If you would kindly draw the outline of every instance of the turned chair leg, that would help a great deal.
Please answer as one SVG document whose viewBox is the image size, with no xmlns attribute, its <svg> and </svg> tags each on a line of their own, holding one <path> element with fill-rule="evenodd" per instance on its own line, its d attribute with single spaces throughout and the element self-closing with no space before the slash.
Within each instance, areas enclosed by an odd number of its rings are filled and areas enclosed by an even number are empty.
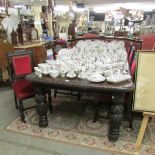
<svg viewBox="0 0 155 155">
<path fill-rule="evenodd" d="M 17 99 L 15 94 L 14 94 L 15 106 L 16 109 L 18 109 Z"/>
<path fill-rule="evenodd" d="M 22 122 L 26 123 L 25 118 L 24 109 L 23 105 L 23 101 L 21 100 L 19 100 L 19 108 L 21 119 Z"/>
</svg>

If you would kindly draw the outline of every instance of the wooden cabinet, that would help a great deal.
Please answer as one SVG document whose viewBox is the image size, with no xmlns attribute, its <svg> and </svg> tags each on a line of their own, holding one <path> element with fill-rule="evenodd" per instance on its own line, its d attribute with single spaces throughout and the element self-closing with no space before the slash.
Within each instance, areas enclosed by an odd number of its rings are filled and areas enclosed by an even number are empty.
<svg viewBox="0 0 155 155">
<path fill-rule="evenodd" d="M 47 57 L 47 51 L 46 53 L 45 43 L 41 42 L 38 43 L 32 43 L 23 45 L 15 46 L 14 45 L 14 49 L 19 50 L 25 49 L 26 50 L 32 50 L 35 64 L 36 67 L 38 63 L 41 63 L 45 61 Z"/>
<path fill-rule="evenodd" d="M 0 39 L 0 68 L 3 80 L 4 81 L 8 80 L 9 78 L 7 70 L 7 64 L 8 66 L 7 58 L 7 54 L 8 52 L 12 52 L 14 50 L 12 45 L 8 42 L 6 40 Z"/>
</svg>

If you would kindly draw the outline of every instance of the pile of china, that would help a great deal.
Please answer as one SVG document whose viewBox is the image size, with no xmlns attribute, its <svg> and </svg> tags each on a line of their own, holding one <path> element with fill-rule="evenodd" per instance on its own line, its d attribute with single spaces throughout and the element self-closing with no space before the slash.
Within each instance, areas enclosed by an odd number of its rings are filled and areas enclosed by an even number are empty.
<svg viewBox="0 0 155 155">
<path fill-rule="evenodd" d="M 79 41 L 76 45 L 76 46 L 70 49 L 66 48 L 65 49 L 61 49 L 58 54 L 56 60 L 48 60 L 44 63 L 38 64 L 38 67 L 34 67 L 35 73 L 35 74 L 41 78 L 43 74 L 44 75 L 49 75 L 53 78 L 57 78 L 59 76 L 63 77 L 72 78 L 87 79 L 88 81 L 95 82 L 102 82 L 105 80 L 110 81 L 108 82 L 118 83 L 132 78 L 128 70 L 129 70 L 127 58 L 127 51 L 126 53 L 124 42 L 120 41 L 105 42 L 103 41 L 96 40 L 96 41 L 87 40 L 85 41 Z"/>
</svg>

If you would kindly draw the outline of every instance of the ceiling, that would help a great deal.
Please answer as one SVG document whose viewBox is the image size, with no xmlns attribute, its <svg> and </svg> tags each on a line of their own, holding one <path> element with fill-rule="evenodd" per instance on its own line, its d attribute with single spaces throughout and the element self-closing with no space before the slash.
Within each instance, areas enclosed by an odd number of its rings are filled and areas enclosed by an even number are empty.
<svg viewBox="0 0 155 155">
<path fill-rule="evenodd" d="M 155 0 L 72 0 L 74 3 L 75 6 L 75 3 L 84 3 L 84 4 L 86 8 L 103 7 L 107 7 L 109 5 L 113 5 L 113 7 L 119 7 L 117 6 L 124 7 L 125 4 L 127 6 L 125 7 L 130 7 L 130 9 L 134 8 L 134 5 L 136 5 L 136 9 L 144 9 L 138 4 L 142 4 L 145 7 L 149 6 L 148 7 L 148 8 L 155 9 Z M 13 4 L 34 5 L 40 6 L 42 5 L 46 5 L 48 4 L 48 0 L 11 0 Z M 60 5 L 64 5 L 69 6 L 70 0 L 55 0 L 57 6 Z"/>
<path fill-rule="evenodd" d="M 74 2 L 79 3 L 83 3 L 87 5 L 93 5 L 100 4 L 104 4 L 107 3 L 105 4 L 109 3 L 107 4 L 112 3 L 123 3 L 138 2 L 146 2 L 146 0 L 73 0 Z M 61 5 L 69 4 L 69 1 L 71 0 L 55 0 L 56 2 L 56 4 Z M 147 2 L 155 2 L 155 0 L 147 0 Z"/>
</svg>

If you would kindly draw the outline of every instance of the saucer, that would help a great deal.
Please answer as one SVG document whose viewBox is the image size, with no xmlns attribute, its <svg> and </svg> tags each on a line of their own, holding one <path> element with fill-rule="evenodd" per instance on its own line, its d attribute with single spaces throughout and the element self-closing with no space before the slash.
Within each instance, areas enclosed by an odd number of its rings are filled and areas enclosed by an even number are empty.
<svg viewBox="0 0 155 155">
<path fill-rule="evenodd" d="M 96 83 L 105 81 L 106 78 L 103 76 L 95 77 L 91 76 L 86 79 L 91 82 L 95 82 Z"/>
</svg>

